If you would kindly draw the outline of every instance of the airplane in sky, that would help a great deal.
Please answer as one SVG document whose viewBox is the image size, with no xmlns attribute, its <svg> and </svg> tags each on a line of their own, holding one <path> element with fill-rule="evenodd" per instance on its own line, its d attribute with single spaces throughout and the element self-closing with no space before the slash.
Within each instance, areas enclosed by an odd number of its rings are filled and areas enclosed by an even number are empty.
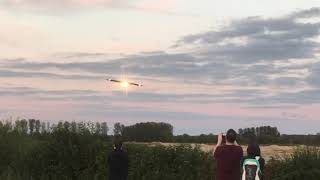
<svg viewBox="0 0 320 180">
<path fill-rule="evenodd" d="M 106 79 L 109 81 L 115 83 L 119 83 L 121 87 L 128 88 L 126 87 L 132 86 L 136 86 L 140 87 L 144 86 L 141 84 L 130 82 L 124 80 L 110 79 Z"/>
</svg>

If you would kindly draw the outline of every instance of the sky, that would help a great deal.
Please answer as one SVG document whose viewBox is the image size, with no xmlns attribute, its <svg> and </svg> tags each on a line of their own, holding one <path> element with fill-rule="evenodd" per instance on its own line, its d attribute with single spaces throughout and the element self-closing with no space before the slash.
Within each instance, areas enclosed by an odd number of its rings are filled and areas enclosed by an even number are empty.
<svg viewBox="0 0 320 180">
<path fill-rule="evenodd" d="M 175 134 L 184 134 L 219 133 L 231 128 L 237 129 L 247 127 L 271 125 L 277 126 L 280 132 L 288 134 L 314 134 L 320 132 L 320 79 L 320 52 L 320 0 L 228 0 L 222 1 L 206 0 L 42 0 L 0 0 L 0 118 L 4 120 L 12 118 L 33 118 L 53 122 L 62 120 L 75 121 L 106 121 L 112 127 L 116 121 L 126 125 L 148 121 L 172 123 Z M 142 83 L 144 87 L 129 87 L 128 94 L 116 84 L 106 82 L 106 78 L 124 79 L 133 82 Z"/>
</svg>

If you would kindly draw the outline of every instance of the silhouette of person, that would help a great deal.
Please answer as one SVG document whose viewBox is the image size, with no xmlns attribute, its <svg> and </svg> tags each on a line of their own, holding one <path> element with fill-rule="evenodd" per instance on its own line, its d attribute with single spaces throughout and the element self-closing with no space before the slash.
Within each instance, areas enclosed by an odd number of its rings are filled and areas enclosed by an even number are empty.
<svg viewBox="0 0 320 180">
<path fill-rule="evenodd" d="M 217 166 L 217 170 L 216 179 L 219 180 L 239 180 L 240 178 L 240 162 L 243 157 L 243 151 L 241 147 L 237 144 L 236 139 L 237 135 L 235 131 L 233 129 L 229 129 L 227 132 L 226 137 L 226 143 L 222 145 L 223 138 L 222 134 L 218 134 L 218 141 L 215 149 L 214 156 L 216 160 Z"/>
<path fill-rule="evenodd" d="M 110 153 L 108 157 L 109 171 L 109 180 L 127 180 L 128 174 L 128 156 L 127 152 L 123 151 L 122 146 L 122 141 L 120 140 L 116 140 L 114 143 L 114 150 Z"/>
</svg>

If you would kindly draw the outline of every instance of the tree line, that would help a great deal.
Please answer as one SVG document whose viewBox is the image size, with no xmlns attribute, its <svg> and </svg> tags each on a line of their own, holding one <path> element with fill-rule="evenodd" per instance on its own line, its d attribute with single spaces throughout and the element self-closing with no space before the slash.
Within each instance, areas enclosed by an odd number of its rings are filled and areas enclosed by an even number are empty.
<svg viewBox="0 0 320 180">
<path fill-rule="evenodd" d="M 7 180 L 97 180 L 108 179 L 108 166 L 107 159 L 108 155 L 112 150 L 112 140 L 108 133 L 109 129 L 106 123 L 62 122 L 55 124 L 42 123 L 36 120 L 18 120 L 14 122 L 0 122 L 0 179 Z M 151 180 L 170 179 L 180 179 L 191 180 L 195 179 L 210 180 L 214 175 L 212 153 L 207 153 L 200 150 L 200 148 L 193 148 L 189 145 L 184 145 L 172 147 L 157 146 L 153 147 L 146 145 L 126 143 L 124 148 L 129 152 L 130 165 L 129 168 L 129 180 L 136 180 L 147 179 Z M 133 126 L 123 133 L 129 135 L 133 133 L 132 128 L 139 128 L 152 126 L 154 130 L 161 129 L 162 134 L 154 134 L 153 137 L 165 137 L 164 126 L 169 128 L 168 124 L 159 124 L 150 123 L 141 125 Z M 206 174 L 202 173 L 210 172 Z"/>
<path fill-rule="evenodd" d="M 259 126 L 261 127 L 256 127 L 246 128 L 242 129 L 241 127 L 238 131 L 238 133 L 239 135 L 244 137 L 261 136 L 267 136 L 278 137 L 280 136 L 280 132 L 278 131 L 277 127 L 265 126 Z"/>
<path fill-rule="evenodd" d="M 36 120 L 18 120 L 13 123 L 8 121 L 0 123 L 0 179 L 7 180 L 95 180 L 108 179 L 108 168 L 107 157 L 112 148 L 111 138 L 108 134 L 109 129 L 106 123 L 62 122 L 49 125 Z M 133 143 L 126 143 L 125 148 L 129 153 L 129 159 L 130 163 L 129 172 L 129 180 L 159 180 L 163 179 L 170 180 L 178 179 L 191 180 L 197 179 L 202 180 L 210 180 L 214 179 L 215 169 L 215 163 L 212 152 L 205 152 L 201 150 L 199 146 L 194 148 L 189 144 L 184 144 L 166 147 L 164 146 L 151 146 Z M 281 180 L 288 179 L 316 179 L 320 176 L 319 165 L 319 157 L 320 153 L 319 149 L 302 149 L 295 152 L 293 156 L 278 160 L 274 159 L 267 163 L 266 172 L 266 179 L 277 179 Z M 148 128 L 152 127 L 154 131 L 160 131 L 153 134 L 151 139 L 139 139 L 141 134 L 132 137 L 136 140 L 168 140 L 172 142 L 181 141 L 187 142 L 194 141 L 206 143 L 217 137 L 213 134 L 196 136 L 183 135 L 179 136 L 172 136 L 172 128 L 169 124 L 139 123 L 139 124 L 126 127 L 120 124 L 116 125 L 115 131 L 127 138 L 143 128 Z M 261 133 L 250 137 L 267 137 L 288 140 L 296 143 L 301 141 L 312 140 L 309 136 L 300 136 L 272 134 L 262 135 Z M 318 139 L 311 142 L 319 142 L 319 137 L 320 136 L 312 136 Z M 243 135 L 240 135 L 240 140 L 243 141 Z M 173 139 L 162 139 L 169 137 Z"/>
<path fill-rule="evenodd" d="M 99 135 L 111 138 L 114 136 L 121 136 L 124 141 L 149 142 L 165 142 L 188 143 L 207 143 L 211 144 L 216 143 L 218 137 L 214 134 L 187 135 L 189 134 L 177 135 L 173 134 L 174 127 L 168 123 L 158 122 L 160 123 L 150 122 L 137 123 L 132 125 L 126 126 L 120 123 L 115 123 L 113 129 L 113 133 L 110 133 L 110 129 L 107 122 L 75 122 L 61 121 L 56 124 L 33 119 L 26 120 L 26 119 L 13 121 L 0 121 L 0 132 L 14 132 L 19 134 L 38 135 L 43 135 L 52 133 L 57 129 L 64 129 L 73 133 L 81 134 L 82 133 L 88 133 L 94 135 Z M 238 129 L 238 139 L 240 144 L 247 144 L 253 141 L 255 141 L 261 144 L 301 144 L 320 145 L 320 135 L 288 135 L 280 133 L 277 127 L 265 126 L 256 127 L 242 128 Z"/>
<path fill-rule="evenodd" d="M 190 135 L 186 134 L 180 135 L 173 135 L 173 126 L 167 123 L 144 122 L 146 123 L 138 123 L 130 126 L 126 126 L 117 122 L 114 126 L 114 134 L 121 136 L 127 141 L 147 142 L 158 141 L 163 142 L 186 143 L 202 143 L 213 144 L 217 142 L 217 135 L 211 133 L 211 134 Z M 242 128 L 238 129 L 238 139 L 239 143 L 243 144 L 247 144 L 252 142 L 256 142 L 262 144 L 267 144 L 294 145 L 299 144 L 316 145 L 320 145 L 320 135 L 291 135 L 281 134 L 277 127 L 265 126 L 256 127 Z"/>
<path fill-rule="evenodd" d="M 124 140 L 129 141 L 151 142 L 156 141 L 165 142 L 169 142 L 173 140 L 173 127 L 171 124 L 160 122 L 161 123 L 151 122 L 146 122 L 144 123 L 139 123 L 129 126 L 125 126 L 118 123 L 117 122 L 114 126 L 114 134 L 117 135 L 121 135 Z"/>
<path fill-rule="evenodd" d="M 80 133 L 87 132 L 92 134 L 101 135 L 107 136 L 108 134 L 109 128 L 106 121 L 101 123 L 99 122 L 94 123 L 92 122 L 75 122 L 61 121 L 56 124 L 52 124 L 48 122 L 41 122 L 40 120 L 30 119 L 29 120 L 23 119 L 19 120 L 19 119 L 13 122 L 11 121 L 0 121 L 0 130 L 6 132 L 14 132 L 20 134 L 28 134 L 32 135 L 41 134 L 45 134 L 52 133 L 54 130 L 59 129 L 64 129 L 71 132 L 76 133 Z"/>
</svg>

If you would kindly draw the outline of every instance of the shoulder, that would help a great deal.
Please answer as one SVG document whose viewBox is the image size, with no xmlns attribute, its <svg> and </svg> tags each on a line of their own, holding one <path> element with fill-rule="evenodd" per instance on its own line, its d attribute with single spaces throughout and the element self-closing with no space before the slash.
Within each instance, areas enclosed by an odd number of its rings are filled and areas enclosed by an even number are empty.
<svg viewBox="0 0 320 180">
<path fill-rule="evenodd" d="M 118 152 L 120 153 L 118 154 L 121 154 L 123 156 L 127 156 L 128 154 L 126 151 L 122 150 Z"/>
<path fill-rule="evenodd" d="M 236 148 L 238 152 L 243 153 L 243 150 L 241 146 L 237 146 L 234 148 Z"/>
<path fill-rule="evenodd" d="M 225 148 L 224 149 L 224 145 L 222 145 L 215 147 L 214 154 L 215 158 L 216 157 L 220 156 L 221 152 L 222 154 Z"/>
<path fill-rule="evenodd" d="M 235 146 L 240 150 L 242 151 L 243 150 L 241 146 L 239 145 Z"/>
<path fill-rule="evenodd" d="M 127 151 L 126 150 L 122 150 L 119 152 L 126 154 L 127 154 Z"/>
<path fill-rule="evenodd" d="M 265 159 L 261 157 L 260 156 L 259 163 L 261 164 L 265 164 Z"/>
<path fill-rule="evenodd" d="M 225 145 L 221 145 L 216 147 L 215 146 L 215 151 L 220 151 L 224 149 L 225 149 Z"/>
<path fill-rule="evenodd" d="M 245 163 L 243 162 L 249 157 L 245 156 L 241 158 L 241 164 Z"/>
<path fill-rule="evenodd" d="M 249 159 L 249 157 L 247 156 L 243 156 L 242 159 L 243 161 L 247 159 Z"/>
</svg>

